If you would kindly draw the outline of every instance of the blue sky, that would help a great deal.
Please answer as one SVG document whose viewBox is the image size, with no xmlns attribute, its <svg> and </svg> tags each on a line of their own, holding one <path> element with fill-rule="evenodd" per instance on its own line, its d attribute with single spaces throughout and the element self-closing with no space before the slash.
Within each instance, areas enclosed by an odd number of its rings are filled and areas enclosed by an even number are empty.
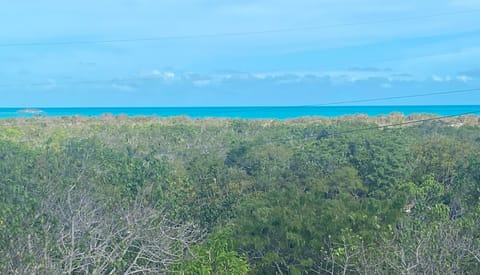
<svg viewBox="0 0 480 275">
<path fill-rule="evenodd" d="M 0 107 L 121 106 L 220 106 L 309 105 L 340 101 L 407 95 L 459 89 L 480 88 L 480 0 L 425 0 L 421 1 L 397 0 L 384 1 L 380 0 L 257 0 L 229 1 L 207 0 L 105 0 L 99 1 L 20 0 L 2 2 L 0 12 Z M 371 105 L 480 104 L 480 92 L 372 102 Z M 51 45 L 58 42 L 94 41 L 158 37 L 183 36 L 183 38 L 125 43 L 74 43 L 66 45 Z M 242 35 L 201 36 L 211 34 L 258 32 L 279 29 L 298 29 L 294 31 Z M 35 46 L 6 46 L 15 43 L 47 43 Z"/>
</svg>

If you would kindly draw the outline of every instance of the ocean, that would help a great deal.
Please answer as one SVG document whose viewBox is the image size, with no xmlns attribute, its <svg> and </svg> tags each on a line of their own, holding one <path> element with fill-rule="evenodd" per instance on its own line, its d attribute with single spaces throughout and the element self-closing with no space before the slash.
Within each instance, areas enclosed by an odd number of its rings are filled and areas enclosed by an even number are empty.
<svg viewBox="0 0 480 275">
<path fill-rule="evenodd" d="M 336 117 L 348 115 L 364 114 L 370 116 L 387 115 L 394 112 L 404 113 L 404 115 L 417 114 L 434 114 L 443 116 L 460 114 L 472 112 L 478 112 L 480 115 L 480 105 L 432 105 L 430 106 L 317 106 L 285 107 L 142 107 L 88 108 L 0 108 L 0 119 L 12 118 L 42 116 L 51 117 L 80 116 L 97 117 L 105 114 L 133 116 L 153 116 L 164 117 L 185 116 L 193 118 L 232 118 L 255 119 L 283 119 L 318 116 L 323 117 Z"/>
</svg>

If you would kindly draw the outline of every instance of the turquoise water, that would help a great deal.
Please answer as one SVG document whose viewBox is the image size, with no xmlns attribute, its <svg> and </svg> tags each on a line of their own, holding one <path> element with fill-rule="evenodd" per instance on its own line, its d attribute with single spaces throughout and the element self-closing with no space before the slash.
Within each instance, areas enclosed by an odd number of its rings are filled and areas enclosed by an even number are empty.
<svg viewBox="0 0 480 275">
<path fill-rule="evenodd" d="M 34 109 L 42 111 L 41 115 L 51 117 L 74 116 L 76 115 L 94 117 L 105 114 L 135 116 L 157 116 L 161 117 L 186 116 L 193 118 L 206 118 L 210 117 L 219 118 L 274 119 L 280 119 L 295 118 L 309 116 L 334 117 L 346 115 L 365 114 L 370 116 L 385 115 L 395 112 L 399 112 L 406 115 L 424 113 L 442 115 L 455 115 L 470 112 L 478 112 L 480 115 L 480 105 L 463 105 L 459 106 L 322 106 L 316 107 L 312 106 L 292 107 L 169 107 L 147 108 L 130 108 L 126 107 L 120 108 L 36 108 Z M 0 108 L 0 118 L 33 117 L 33 114 L 22 112 L 23 108 Z"/>
</svg>

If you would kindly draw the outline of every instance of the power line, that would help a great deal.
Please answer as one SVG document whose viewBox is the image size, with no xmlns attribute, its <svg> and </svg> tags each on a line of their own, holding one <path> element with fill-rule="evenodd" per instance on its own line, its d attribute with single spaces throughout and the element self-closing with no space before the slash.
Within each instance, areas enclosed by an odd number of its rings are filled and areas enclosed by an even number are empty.
<svg viewBox="0 0 480 275">
<path fill-rule="evenodd" d="M 386 128 L 402 126 L 407 125 L 419 123 L 421 123 L 445 119 L 470 115 L 474 115 L 480 113 L 480 110 L 476 111 L 468 112 L 452 115 L 449 115 L 437 117 L 422 119 L 410 121 L 405 122 L 374 126 L 357 129 L 335 132 L 329 134 L 327 135 L 333 137 L 339 135 L 352 133 L 371 130 L 382 129 Z"/>
<path fill-rule="evenodd" d="M 304 105 L 301 107 L 315 107 L 337 105 L 349 104 L 356 103 L 360 103 L 380 101 L 391 100 L 411 98 L 425 97 L 439 95 L 445 95 L 465 93 L 476 92 L 480 91 L 480 88 L 473 88 L 469 89 L 465 89 L 453 90 L 433 92 L 418 94 L 414 94 L 402 96 L 383 97 L 375 98 L 363 99 L 343 101 L 338 101 L 334 102 L 324 103 L 309 105 Z"/>
<path fill-rule="evenodd" d="M 250 146 L 258 146 L 263 145 L 274 144 L 274 142 L 286 142 L 296 140 L 300 140 L 304 141 L 311 140 L 319 140 L 327 138 L 335 138 L 342 135 L 373 130 L 377 130 L 414 124 L 418 124 L 427 122 L 444 120 L 445 119 L 465 116 L 479 114 L 480 110 L 477 111 L 460 113 L 460 114 L 442 116 L 409 121 L 399 123 L 395 123 L 383 125 L 378 125 L 374 126 L 355 129 L 343 131 L 336 131 L 329 133 L 322 134 L 322 133 L 313 135 L 308 137 L 299 137 L 277 138 L 272 138 L 268 140 L 258 141 L 249 141 L 248 144 Z M 216 151 L 224 149 L 227 149 L 226 145 L 222 145 L 218 146 L 214 146 L 206 148 L 199 148 L 199 150 L 202 150 L 207 153 L 214 150 Z M 166 155 L 178 155 L 182 153 L 177 150 L 171 151 L 163 151 L 159 154 Z M 192 148 L 188 149 L 192 151 Z"/>
<path fill-rule="evenodd" d="M 408 121 L 404 122 L 373 126 L 354 129 L 342 131 L 335 131 L 331 132 L 319 133 L 305 137 L 298 137 L 294 136 L 285 138 L 286 137 L 272 138 L 267 140 L 259 141 L 249 141 L 249 146 L 257 146 L 265 144 L 274 144 L 274 142 L 284 142 L 296 140 L 300 140 L 304 141 L 311 140 L 319 140 L 327 138 L 335 138 L 342 135 L 368 131 L 372 130 L 387 129 L 394 127 L 423 123 L 427 122 L 444 120 L 445 119 L 479 114 L 480 110 L 475 111 L 467 112 L 452 115 L 448 115 Z M 220 146 L 214 146 L 206 148 L 196 148 L 203 151 L 209 153 L 207 152 L 214 150 L 226 149 L 226 145 L 222 145 Z M 177 149 L 172 151 L 162 151 L 158 154 L 165 155 L 169 155 L 182 154 Z M 188 150 L 195 150 L 193 147 Z"/>
<path fill-rule="evenodd" d="M 21 47 L 51 46 L 74 45 L 102 44 L 121 43 L 150 42 L 166 40 L 192 39 L 201 38 L 233 37 L 238 36 L 244 36 L 270 34 L 303 31 L 311 31 L 332 28 L 337 28 L 364 25 L 372 25 L 408 21 L 413 21 L 421 19 L 426 19 L 447 16 L 459 15 L 480 12 L 480 9 L 472 9 L 470 10 L 466 10 L 454 12 L 446 12 L 428 15 L 415 16 L 394 18 L 392 19 L 379 20 L 332 24 L 316 26 L 312 26 L 296 27 L 273 29 L 257 31 L 252 31 L 234 32 L 194 34 L 176 35 L 169 35 L 153 37 L 149 37 L 125 39 L 86 40 L 68 41 L 39 42 L 13 43 L 6 43 L 0 44 L 0 48 Z"/>
<path fill-rule="evenodd" d="M 443 95 L 447 95 L 467 93 L 478 92 L 480 91 L 480 87 L 474 87 L 476 88 L 461 89 L 445 90 L 411 94 L 402 96 L 398 96 L 382 97 L 361 99 L 338 101 L 329 102 L 303 105 L 289 106 L 290 107 L 316 107 L 340 105 L 360 103 L 365 103 L 381 101 L 414 98 L 434 96 Z M 125 78 L 103 80 L 82 80 L 67 82 L 63 82 L 58 83 L 54 81 L 52 82 L 37 83 L 15 84 L 0 84 L 0 88 L 11 88 L 19 86 L 29 86 L 38 87 L 56 85 L 60 86 L 63 85 L 91 85 L 104 84 L 108 85 L 123 84 L 128 84 L 127 81 L 152 80 L 157 78 L 133 77 Z"/>
<path fill-rule="evenodd" d="M 337 101 L 325 103 L 306 105 L 287 106 L 285 107 L 302 108 L 306 108 L 325 107 L 348 104 L 361 103 L 365 103 L 382 101 L 402 99 L 413 98 L 425 97 L 432 96 L 445 95 L 460 94 L 465 93 L 480 92 L 480 88 L 472 88 L 468 89 L 463 89 L 449 90 L 437 91 L 422 93 L 413 94 L 402 96 L 398 96 L 382 97 L 361 99 L 355 100 Z M 237 110 L 239 111 L 230 110 L 229 113 L 243 113 L 251 110 Z M 214 112 L 210 111 L 209 114 L 220 113 L 224 111 Z"/>
<path fill-rule="evenodd" d="M 461 89 L 449 90 L 437 91 L 422 93 L 413 94 L 402 96 L 397 96 L 383 97 L 360 99 L 355 100 L 337 101 L 332 102 L 307 105 L 285 106 L 288 107 L 298 108 L 319 107 L 325 107 L 339 105 L 359 103 L 365 103 L 392 100 L 411 98 L 415 98 L 433 96 L 458 94 L 465 93 L 480 92 L 480 86 L 479 88 Z M 87 80 L 83 81 L 76 81 L 69 84 L 82 85 L 109 84 L 117 84 L 122 82 L 115 82 L 116 80 L 111 80 L 107 82 L 99 80 Z M 254 111 L 254 109 L 243 109 L 241 110 L 230 110 L 229 113 L 242 113 Z M 216 110 L 213 108 L 205 115 L 210 115 L 214 114 L 223 113 L 223 110 Z M 52 83 L 32 83 L 31 86 L 43 86 L 52 85 Z M 133 78 L 128 79 L 122 79 L 121 81 L 133 80 Z M 156 107 L 144 107 L 147 108 L 158 108 Z M 0 85 L 0 87 L 5 87 L 5 85 Z M 144 78 L 138 78 L 139 80 Z"/>
<path fill-rule="evenodd" d="M 341 131 L 335 131 L 330 133 L 326 133 L 322 136 L 320 138 L 336 137 L 341 135 L 372 130 L 384 129 L 387 128 L 403 126 L 407 125 L 416 124 L 433 121 L 442 120 L 450 118 L 460 117 L 463 116 L 479 114 L 480 110 L 476 111 L 466 112 L 458 114 L 441 116 L 437 117 L 408 121 L 404 122 L 373 126 L 356 129 Z M 271 139 L 268 141 L 288 141 L 296 139 L 302 139 L 297 137 L 298 138 L 292 137 L 294 138 L 287 138 Z M 319 135 L 309 137 L 309 139 L 319 139 L 319 136 Z"/>
<path fill-rule="evenodd" d="M 333 138 L 337 137 L 341 135 L 350 134 L 358 132 L 362 132 L 366 131 L 383 129 L 402 126 L 422 123 L 442 120 L 450 118 L 461 117 L 463 116 L 479 114 L 480 110 L 476 110 L 478 111 L 466 112 L 462 113 L 453 115 L 449 115 L 437 117 L 408 121 L 399 123 L 395 123 L 383 125 L 378 125 L 374 126 L 342 131 L 336 131 L 329 133 L 325 133 L 324 135 L 320 134 L 306 138 L 302 138 L 296 137 L 285 138 L 271 139 L 266 142 L 264 142 L 253 144 L 257 146 L 264 143 L 267 144 L 271 144 L 274 142 L 284 142 L 294 140 L 306 140 L 310 139 L 310 140 L 314 139 L 318 140 L 324 138 Z"/>
</svg>

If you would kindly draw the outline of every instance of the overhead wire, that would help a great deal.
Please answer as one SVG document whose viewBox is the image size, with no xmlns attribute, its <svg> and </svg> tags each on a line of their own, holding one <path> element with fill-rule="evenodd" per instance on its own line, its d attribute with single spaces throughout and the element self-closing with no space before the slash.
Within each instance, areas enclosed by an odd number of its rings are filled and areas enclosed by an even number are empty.
<svg viewBox="0 0 480 275">
<path fill-rule="evenodd" d="M 154 37 L 132 38 L 111 39 L 97 40 L 86 40 L 34 42 L 22 42 L 0 43 L 0 48 L 23 47 L 50 46 L 75 45 L 102 44 L 123 43 L 150 42 L 167 40 L 190 39 L 225 37 L 246 36 L 268 34 L 283 33 L 303 31 L 321 30 L 322 29 L 346 27 L 365 25 L 371 25 L 409 21 L 413 21 L 421 19 L 426 19 L 438 17 L 450 16 L 480 12 L 480 9 L 469 9 L 471 10 L 466 10 L 451 12 L 446 12 L 434 14 L 394 18 L 390 19 L 365 21 L 342 23 L 313 26 L 293 27 L 263 30 L 257 31 L 244 31 L 234 32 L 212 33 L 195 34 L 173 35 L 167 35 Z"/>
<path fill-rule="evenodd" d="M 388 101 L 402 99 L 425 97 L 443 95 L 448 95 L 465 93 L 469 93 L 480 92 L 480 87 L 474 87 L 476 88 L 462 89 L 458 89 L 435 91 L 398 96 L 381 97 L 350 100 L 321 103 L 306 105 L 302 105 L 284 106 L 290 108 L 310 108 L 321 107 L 336 106 L 340 105 L 345 106 L 349 106 L 346 104 L 362 103 L 366 103 L 384 101 Z M 255 107 L 247 109 L 241 106 L 233 106 L 230 108 L 238 108 L 238 110 L 229 110 L 228 113 L 243 113 L 248 112 L 255 111 Z M 110 84 L 116 84 L 114 83 L 108 83 L 101 81 L 78 81 L 73 84 L 103 84 L 101 83 Z M 212 115 L 225 112 L 223 110 L 215 109 L 220 107 L 207 107 L 211 109 L 206 115 Z M 46 84 L 48 83 L 40 84 L 38 83 L 33 85 L 43 86 L 50 85 L 53 83 Z M 162 107 L 145 106 L 147 107 L 137 107 L 140 108 L 157 108 L 161 109 Z M 277 106 L 275 107 L 282 108 L 281 106 Z M 4 87 L 2 84 L 0 87 Z M 50 109 L 48 108 L 42 108 L 45 109 Z"/>
<path fill-rule="evenodd" d="M 121 43 L 164 40 L 169 39 L 204 38 L 217 37 L 255 35 L 273 33 L 289 32 L 307 30 L 317 30 L 325 28 L 330 28 L 354 26 L 406 21 L 464 14 L 475 13 L 480 12 L 480 9 L 467 10 L 452 12 L 446 12 L 434 14 L 396 18 L 383 20 L 378 20 L 358 22 L 342 23 L 318 26 L 312 26 L 285 28 L 256 31 L 233 32 L 210 34 L 196 34 L 182 35 L 151 37 L 127 39 L 95 40 L 75 41 L 32 42 L 26 43 L 8 43 L 0 44 L 0 48 L 30 46 L 46 46 L 63 45 L 86 44 Z M 294 106 L 291 107 L 315 107 L 363 103 L 421 97 L 467 93 L 480 91 L 480 88 L 472 88 L 470 89 L 459 89 L 455 90 L 439 91 L 401 96 L 382 97 L 362 99 L 339 101 L 323 103 Z M 149 78 L 120 78 L 122 79 L 100 80 L 84 80 L 74 81 L 67 83 L 60 83 L 55 82 L 20 84 L 21 85 L 42 87 L 40 86 L 46 86 L 67 84 L 82 85 L 109 84 L 122 84 L 122 82 L 136 80 L 143 80 Z M 19 84 L 0 84 L 2 88 L 19 86 Z M 245 110 L 241 110 L 238 112 L 245 112 Z"/>
<path fill-rule="evenodd" d="M 332 136 L 332 137 L 344 134 L 346 134 L 364 131 L 380 129 L 403 126 L 408 125 L 421 123 L 440 120 L 444 120 L 445 119 L 458 117 L 478 114 L 480 113 L 480 109 L 476 111 L 469 112 L 459 113 L 461 114 L 448 115 L 437 117 L 428 118 L 422 119 L 403 122 L 397 123 L 388 124 L 362 128 L 336 132 L 328 133 L 327 134 L 328 136 Z"/>
<path fill-rule="evenodd" d="M 75 41 L 38 42 L 22 43 L 12 43 L 0 44 L 0 47 L 33 46 L 48 45 L 62 45 L 85 44 L 107 43 L 149 41 L 166 39 L 189 38 L 210 37 L 233 36 L 241 35 L 260 34 L 306 30 L 314 30 L 324 28 L 331 28 L 358 25 L 364 25 L 413 20 L 446 16 L 450 16 L 464 14 L 480 12 L 480 9 L 472 9 L 453 12 L 448 12 L 426 15 L 414 16 L 381 20 L 366 21 L 353 23 L 343 23 L 319 26 L 299 27 L 266 30 L 262 31 L 232 32 L 228 33 L 206 34 L 185 35 L 154 37 L 147 38 L 125 39 L 101 40 Z M 442 95 L 477 92 L 480 88 L 474 88 L 472 89 L 464 89 L 434 92 L 422 94 L 414 94 L 410 95 L 362 99 L 341 101 L 322 103 L 293 106 L 294 107 L 307 107 L 328 106 L 370 102 L 422 97 L 438 95 Z M 53 85 L 83 85 L 108 84 L 112 85 L 119 84 L 126 84 L 123 82 L 130 81 L 152 79 L 150 78 L 131 77 L 129 78 L 124 78 L 105 80 L 81 80 L 69 82 L 61 82 L 51 81 L 43 83 L 0 84 L 0 88 L 5 88 L 21 86 L 45 87 L 49 87 Z"/>
<path fill-rule="evenodd" d="M 347 100 L 308 104 L 288 106 L 289 107 L 320 107 L 340 105 L 348 106 L 348 104 L 366 103 L 383 101 L 425 97 L 469 93 L 480 92 L 480 87 L 474 87 L 472 88 L 460 89 L 440 90 L 421 92 L 416 92 L 418 93 L 399 96 L 395 96 L 381 97 Z M 127 78 L 120 78 L 104 80 L 79 80 L 67 82 L 62 82 L 52 81 L 40 83 L 5 84 L 0 84 L 0 88 L 12 88 L 20 86 L 45 87 L 49 87 L 52 85 L 58 86 L 65 85 L 96 85 L 101 84 L 108 85 L 112 85 L 133 84 L 128 81 L 156 80 L 159 78 L 151 77 L 129 77 Z M 148 106 L 145 108 L 153 108 L 153 106 Z"/>
<path fill-rule="evenodd" d="M 379 125 L 372 126 L 349 130 L 339 131 L 333 131 L 329 133 L 328 132 L 323 135 L 319 135 L 311 136 L 310 139 L 314 138 L 317 139 L 332 137 L 337 137 L 341 135 L 372 130 L 377 130 L 382 129 L 402 126 L 414 124 L 418 124 L 428 122 L 442 120 L 450 118 L 460 117 L 465 116 L 479 114 L 480 112 L 480 108 L 479 110 L 470 112 L 465 112 L 457 114 L 426 118 L 422 119 L 414 120 L 404 122 Z M 295 139 L 300 139 L 298 138 L 286 138 L 282 139 L 280 138 L 277 140 L 273 139 L 271 140 L 278 141 L 287 141 Z"/>
<path fill-rule="evenodd" d="M 402 126 L 410 125 L 442 120 L 471 115 L 476 115 L 480 114 L 480 108 L 479 110 L 470 112 L 465 112 L 457 114 L 434 117 L 430 117 L 422 119 L 406 121 L 405 122 L 395 123 L 365 127 L 355 129 L 340 131 L 335 131 L 324 133 L 318 133 L 305 137 L 306 136 L 300 137 L 296 136 L 288 137 L 271 138 L 267 140 L 258 140 L 242 141 L 244 142 L 237 145 L 242 147 L 242 144 L 248 144 L 248 146 L 257 146 L 273 144 L 280 142 L 285 142 L 297 140 L 305 141 L 320 140 L 331 138 L 337 138 L 343 135 L 347 135 L 359 132 L 362 132 L 374 130 L 388 129 L 392 130 Z M 222 145 L 196 149 L 191 147 L 187 150 L 200 150 L 204 153 L 208 153 L 215 151 L 227 149 L 227 145 L 222 144 Z M 171 151 L 160 151 L 160 155 L 179 155 L 178 150 L 173 150 Z"/>
<path fill-rule="evenodd" d="M 325 106 L 340 105 L 356 103 L 362 103 L 379 101 L 392 100 L 423 97 L 442 95 L 447 95 L 465 93 L 476 92 L 480 91 L 480 88 L 472 88 L 470 89 L 461 89 L 451 90 L 437 91 L 417 94 L 413 94 L 401 96 L 379 97 L 375 98 L 361 99 L 354 100 L 336 101 L 332 102 L 315 104 L 307 105 L 303 105 L 300 107 L 318 107 Z"/>
</svg>

